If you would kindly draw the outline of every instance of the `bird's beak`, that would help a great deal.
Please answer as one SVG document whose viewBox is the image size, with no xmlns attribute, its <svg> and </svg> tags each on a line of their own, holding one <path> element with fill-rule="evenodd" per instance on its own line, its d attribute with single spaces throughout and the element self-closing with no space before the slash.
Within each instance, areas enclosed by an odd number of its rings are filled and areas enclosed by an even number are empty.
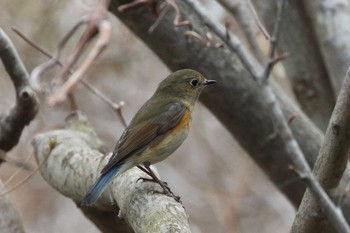
<svg viewBox="0 0 350 233">
<path fill-rule="evenodd" d="M 216 80 L 205 80 L 203 84 L 205 86 L 216 83 Z"/>
</svg>

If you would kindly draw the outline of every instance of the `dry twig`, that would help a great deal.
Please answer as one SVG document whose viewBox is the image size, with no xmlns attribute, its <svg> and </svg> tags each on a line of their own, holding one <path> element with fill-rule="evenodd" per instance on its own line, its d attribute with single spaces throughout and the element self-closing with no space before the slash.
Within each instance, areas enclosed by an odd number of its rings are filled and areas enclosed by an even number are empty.
<svg viewBox="0 0 350 233">
<path fill-rule="evenodd" d="M 84 86 L 109 106 L 112 108 L 119 118 L 124 127 L 128 126 L 127 125 L 122 113 L 122 108 L 125 104 L 123 100 L 118 103 L 113 102 L 111 99 L 106 96 L 99 90 L 90 84 L 86 81 L 82 79 L 80 80 L 79 80 L 83 86 Z M 25 41 L 34 48 L 47 57 L 51 59 L 55 58 L 48 52 L 32 41 L 28 38 L 22 33 L 13 27 L 12 30 L 16 33 Z M 59 61 L 61 60 L 56 60 L 56 65 L 63 67 L 63 64 Z M 71 70 L 68 70 L 70 74 L 75 73 Z"/>
<path fill-rule="evenodd" d="M 156 17 L 157 13 L 157 1 L 155 0 L 135 0 L 135 1 L 128 3 L 122 5 L 118 7 L 118 11 L 123 12 L 127 11 L 134 8 L 144 5 L 148 5 L 150 8 L 154 16 L 155 15 Z"/>
<path fill-rule="evenodd" d="M 218 2 L 232 14 L 240 26 L 244 33 L 250 46 L 251 50 L 253 53 L 257 58 L 261 64 L 263 64 L 264 58 L 256 37 L 257 33 L 257 28 L 253 26 L 253 20 L 249 11 L 248 0 L 234 0 L 236 1 L 228 0 L 218 0 Z"/>
<path fill-rule="evenodd" d="M 83 18 L 75 25 L 72 28 L 63 38 L 58 44 L 57 49 L 56 56 L 46 63 L 39 66 L 34 69 L 31 76 L 33 80 L 38 80 L 43 72 L 55 66 L 60 57 L 62 50 L 68 41 L 82 25 L 86 25 L 86 29 L 82 35 L 75 49 L 69 58 L 67 64 L 63 66 L 63 69 L 59 71 L 53 81 L 54 83 L 58 84 L 65 83 L 54 93 L 48 97 L 48 105 L 54 105 L 65 100 L 82 77 L 91 65 L 99 56 L 106 47 L 110 39 L 111 29 L 110 23 L 106 20 L 108 7 L 110 0 L 101 0 L 89 16 Z M 78 61 L 87 45 L 89 44 L 96 35 L 98 35 L 95 45 L 81 65 L 66 82 L 64 82 L 71 69 Z M 40 83 L 39 81 L 35 81 L 36 83 Z"/>
</svg>

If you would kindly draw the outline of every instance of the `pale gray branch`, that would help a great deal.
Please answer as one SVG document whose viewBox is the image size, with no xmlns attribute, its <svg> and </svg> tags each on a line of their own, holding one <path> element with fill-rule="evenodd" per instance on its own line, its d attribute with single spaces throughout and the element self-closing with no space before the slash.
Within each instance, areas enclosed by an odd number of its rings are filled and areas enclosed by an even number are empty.
<svg viewBox="0 0 350 233">
<path fill-rule="evenodd" d="M 128 226 L 124 220 L 114 217 L 119 213 L 130 225 L 134 231 L 138 233 L 145 232 L 163 233 L 164 232 L 190 232 L 189 228 L 188 217 L 182 205 L 171 198 L 167 196 L 153 193 L 152 190 L 162 191 L 158 184 L 146 182 L 136 181 L 141 177 L 147 177 L 147 175 L 136 168 L 133 168 L 116 178 L 92 207 L 83 207 L 82 209 L 87 217 L 91 218 L 103 232 L 129 231 Z M 38 164 L 42 164 L 40 168 L 41 174 L 47 182 L 57 190 L 74 201 L 79 204 L 90 187 L 100 174 L 101 170 L 108 160 L 110 156 L 103 156 L 105 149 L 104 145 L 100 142 L 95 133 L 82 114 L 76 113 L 67 118 L 66 129 L 62 130 L 56 130 L 41 134 L 36 135 L 33 143 L 35 151 L 35 156 Z M 100 219 L 102 214 L 105 219 Z M 95 214 L 93 211 L 94 207 L 96 210 Z"/>
<path fill-rule="evenodd" d="M 314 173 L 324 188 L 328 192 L 332 192 L 334 188 L 338 186 L 343 173 L 347 166 L 349 158 L 350 148 L 349 131 L 350 133 L 350 108 L 349 104 L 350 100 L 350 73 L 348 72 L 341 89 L 341 90 L 327 130 L 324 143 L 321 148 L 314 169 Z M 321 221 L 319 220 L 324 218 L 322 211 L 320 209 L 319 200 L 315 200 L 313 196 L 310 195 L 310 192 L 306 192 L 293 225 L 292 233 L 301 232 L 332 232 L 332 229 L 327 228 L 328 220 Z M 341 211 L 339 210 L 337 215 L 342 215 Z M 337 216 L 326 216 L 330 218 L 334 218 Z M 348 233 L 350 230 L 348 227 Z"/>
</svg>

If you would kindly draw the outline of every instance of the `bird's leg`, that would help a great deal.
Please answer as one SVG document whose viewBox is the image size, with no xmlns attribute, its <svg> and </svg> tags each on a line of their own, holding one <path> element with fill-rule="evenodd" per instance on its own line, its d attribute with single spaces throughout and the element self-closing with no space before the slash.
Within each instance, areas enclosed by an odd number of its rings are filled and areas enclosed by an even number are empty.
<svg viewBox="0 0 350 233">
<path fill-rule="evenodd" d="M 141 180 L 145 182 L 153 182 L 157 183 L 159 182 L 155 179 L 154 179 L 152 174 L 145 168 L 140 165 L 137 165 L 137 166 L 140 170 L 144 172 L 151 177 L 153 178 L 148 178 L 140 177 L 137 181 Z M 167 188 L 170 192 L 170 188 L 168 186 L 167 182 L 161 181 Z"/>
<path fill-rule="evenodd" d="M 173 197 L 175 201 L 180 202 L 181 204 L 180 197 L 174 194 L 168 186 L 166 182 L 161 181 L 154 173 L 151 169 L 149 163 L 144 163 L 144 167 L 140 166 L 141 165 L 137 166 L 138 168 L 147 174 L 151 177 L 151 179 L 143 178 L 139 178 L 144 181 L 159 183 L 158 184 L 162 187 L 163 191 L 164 192 L 154 191 L 152 192 L 156 193 L 159 193 L 164 194 L 170 197 Z"/>
<path fill-rule="evenodd" d="M 140 170 L 144 172 L 148 175 L 152 177 L 148 170 L 141 166 L 142 165 L 137 165 L 137 166 Z M 150 179 L 141 177 L 142 178 L 137 179 L 139 180 L 152 181 L 154 180 L 152 179 Z"/>
</svg>

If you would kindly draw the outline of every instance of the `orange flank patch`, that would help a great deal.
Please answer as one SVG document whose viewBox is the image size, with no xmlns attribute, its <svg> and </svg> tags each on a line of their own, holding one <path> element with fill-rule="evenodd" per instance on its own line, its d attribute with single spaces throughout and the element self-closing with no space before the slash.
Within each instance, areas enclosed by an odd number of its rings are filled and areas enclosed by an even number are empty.
<svg viewBox="0 0 350 233">
<path fill-rule="evenodd" d="M 172 132 L 175 131 L 187 128 L 189 127 L 191 120 L 191 115 L 190 111 L 186 110 L 182 118 L 178 124 L 171 130 Z"/>
</svg>

